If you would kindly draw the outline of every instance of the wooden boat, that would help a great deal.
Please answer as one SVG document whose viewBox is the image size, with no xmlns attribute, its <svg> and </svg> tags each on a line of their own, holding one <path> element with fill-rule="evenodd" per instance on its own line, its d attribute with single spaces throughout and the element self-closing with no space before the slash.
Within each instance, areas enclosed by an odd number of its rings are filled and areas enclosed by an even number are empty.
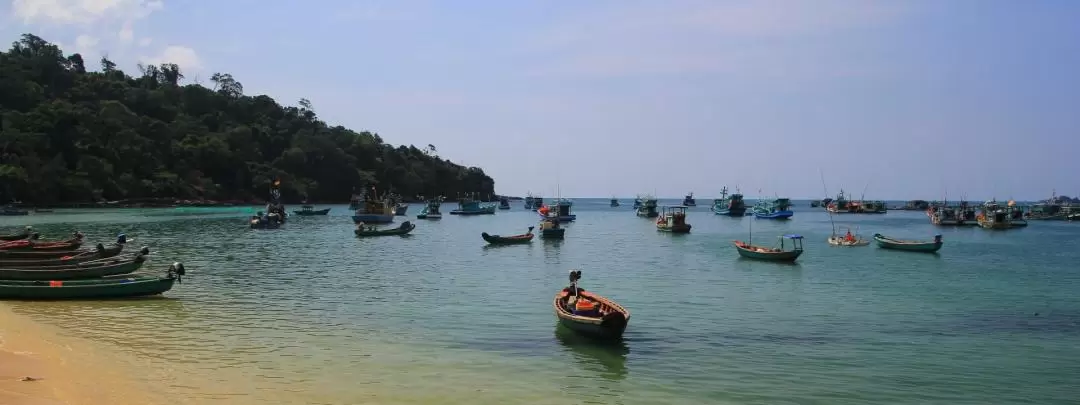
<svg viewBox="0 0 1080 405">
<path fill-rule="evenodd" d="M 28 239 L 5 242 L 0 243 L 0 251 L 40 252 L 74 250 L 78 249 L 82 245 L 84 236 L 81 232 L 76 231 L 71 239 L 62 241 L 42 242 L 39 239 L 39 234 L 35 233 Z"/>
<path fill-rule="evenodd" d="M 696 206 L 696 200 L 693 196 L 693 192 L 690 192 L 689 194 L 685 196 L 682 205 L 685 206 L 689 207 Z"/>
<path fill-rule="evenodd" d="M 467 194 L 466 196 L 459 199 L 458 202 L 459 208 L 450 212 L 451 215 L 460 215 L 464 216 L 471 215 L 491 215 L 495 214 L 496 206 L 493 204 L 483 204 L 478 200 L 474 198 L 471 194 Z"/>
<path fill-rule="evenodd" d="M 845 234 L 846 235 L 837 235 L 834 228 L 833 234 L 828 239 L 828 243 L 833 246 L 855 247 L 862 246 L 867 246 L 870 242 L 858 235 L 851 232 L 849 227 Z"/>
<path fill-rule="evenodd" d="M 791 204 L 790 199 L 786 198 L 778 198 L 772 201 L 761 200 L 756 203 L 752 210 L 753 214 L 756 218 L 769 219 L 790 219 L 793 215 L 793 211 L 790 210 Z"/>
<path fill-rule="evenodd" d="M 0 268 L 26 268 L 46 266 L 71 265 L 115 257 L 123 250 L 123 243 L 118 243 L 106 248 L 103 244 L 98 244 L 95 250 L 77 251 L 70 255 L 42 257 L 38 258 L 16 258 L 0 257 Z M 148 254 L 148 248 L 142 248 L 146 250 Z"/>
<path fill-rule="evenodd" d="M 841 190 L 837 197 L 826 205 L 826 209 L 830 212 L 838 214 L 842 213 L 861 214 L 883 214 L 887 213 L 887 205 L 882 201 L 863 200 L 855 201 L 847 199 L 843 190 Z"/>
<path fill-rule="evenodd" d="M 570 271 L 570 285 L 555 295 L 553 302 L 554 312 L 561 325 L 581 335 L 602 339 L 620 339 L 627 327 L 630 316 L 629 311 L 610 299 L 584 290 L 577 285 L 581 277 L 581 271 Z"/>
<path fill-rule="evenodd" d="M 425 207 L 422 210 L 417 216 L 418 219 L 441 219 L 442 215 L 440 211 L 441 205 L 444 198 L 440 196 L 440 197 L 428 200 Z"/>
<path fill-rule="evenodd" d="M 355 231 L 356 236 L 361 237 L 387 236 L 402 235 L 406 235 L 416 228 L 410 221 L 404 221 L 398 228 L 379 230 L 372 227 L 366 227 L 362 223 L 357 225 L 357 229 Z"/>
<path fill-rule="evenodd" d="M 32 234 L 32 226 L 26 226 L 22 232 L 14 234 L 4 235 L 0 235 L 0 241 L 12 241 L 21 240 L 29 238 Z"/>
<path fill-rule="evenodd" d="M 657 209 L 657 199 L 649 196 L 643 198 L 641 206 L 635 209 L 635 214 L 640 217 L 650 218 L 654 218 L 660 215 Z"/>
<path fill-rule="evenodd" d="M 618 207 L 620 206 L 620 202 L 619 201 L 616 197 L 612 197 L 610 201 L 610 207 Z"/>
<path fill-rule="evenodd" d="M 409 207 L 409 205 L 404 203 L 397 203 L 394 210 L 394 215 L 397 216 L 403 216 L 407 215 L 407 211 Z"/>
<path fill-rule="evenodd" d="M 314 207 L 310 205 L 303 205 L 300 210 L 294 210 L 294 214 L 301 216 L 313 216 L 328 215 L 332 208 L 328 208 L 320 210 L 314 210 Z"/>
<path fill-rule="evenodd" d="M 538 209 L 543 206 L 544 200 L 542 196 L 533 195 L 530 191 L 527 195 L 524 200 L 524 208 L 527 210 L 534 210 Z"/>
<path fill-rule="evenodd" d="M 572 201 L 559 198 L 554 210 L 549 206 L 545 205 L 540 207 L 537 212 L 542 218 L 555 220 L 563 223 L 576 221 L 576 215 L 571 213 Z"/>
<path fill-rule="evenodd" d="M 917 252 L 925 252 L 930 253 L 937 252 L 943 245 L 942 235 L 935 235 L 933 241 L 923 241 L 903 240 L 895 239 L 876 233 L 873 237 L 879 247 L 887 249 L 899 250 Z"/>
<path fill-rule="evenodd" d="M 714 200 L 712 211 L 717 215 L 722 215 L 736 217 L 741 217 L 746 215 L 747 208 L 744 201 L 743 195 L 737 191 L 729 196 L 727 187 L 726 186 L 721 189 L 721 198 Z"/>
<path fill-rule="evenodd" d="M 658 231 L 677 233 L 689 233 L 692 226 L 686 222 L 686 211 L 688 207 L 684 206 L 673 206 L 669 207 L 662 207 L 662 212 L 655 223 Z"/>
<path fill-rule="evenodd" d="M 484 240 L 490 244 L 495 245 L 523 244 L 531 242 L 534 237 L 533 231 L 534 227 L 530 226 L 528 229 L 527 233 L 518 235 L 504 237 L 499 235 L 490 235 L 484 231 L 481 236 Z"/>
<path fill-rule="evenodd" d="M 256 215 L 252 216 L 249 222 L 251 229 L 278 229 L 284 222 L 279 214 L 275 213 L 265 214 L 259 211 Z"/>
<path fill-rule="evenodd" d="M 560 222 L 548 218 L 541 221 L 540 226 L 540 235 L 541 239 L 550 239 L 559 240 L 564 239 L 565 233 L 565 228 L 560 227 Z"/>
<path fill-rule="evenodd" d="M 0 299 L 37 299 L 48 300 L 125 298 L 158 295 L 170 290 L 175 283 L 182 283 L 182 276 L 187 273 L 182 263 L 172 263 L 164 277 L 141 275 L 134 275 L 123 277 L 109 277 L 96 279 L 67 281 L 61 280 L 42 280 L 32 281 L 0 280 Z"/>
<path fill-rule="evenodd" d="M 499 198 L 499 202 L 498 209 L 503 210 L 507 210 L 511 209 L 509 198 L 505 196 L 500 196 Z"/>
<path fill-rule="evenodd" d="M 149 249 L 147 248 L 132 258 L 110 258 L 71 265 L 43 266 L 22 269 L 12 268 L 0 268 L 0 280 L 66 280 L 87 279 L 132 273 L 140 268 L 145 261 L 145 254 L 149 254 Z"/>
<path fill-rule="evenodd" d="M 799 235 L 790 234 L 779 237 L 779 248 L 768 248 L 754 245 L 740 241 L 735 241 L 734 244 L 740 256 L 745 258 L 764 261 L 787 262 L 794 262 L 803 252 L 803 248 L 802 243 L 803 237 Z M 792 250 L 785 250 L 785 239 L 791 240 Z"/>
<path fill-rule="evenodd" d="M 983 206 L 981 211 L 976 218 L 979 225 L 986 229 L 1004 230 L 1013 228 L 1011 221 L 1011 216 L 1008 209 L 1000 207 L 995 200 L 991 200 L 986 202 Z"/>
<path fill-rule="evenodd" d="M 359 195 L 362 201 L 361 207 L 356 209 L 352 218 L 354 223 L 377 224 L 386 224 L 394 221 L 394 206 L 388 198 L 379 199 L 373 190 L 371 195 L 365 192 Z"/>
</svg>

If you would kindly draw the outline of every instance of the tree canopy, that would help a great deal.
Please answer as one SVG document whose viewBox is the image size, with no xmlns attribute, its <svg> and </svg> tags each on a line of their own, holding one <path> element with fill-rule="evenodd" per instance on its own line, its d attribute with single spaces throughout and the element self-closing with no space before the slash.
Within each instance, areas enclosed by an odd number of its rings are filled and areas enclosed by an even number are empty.
<svg viewBox="0 0 1080 405">
<path fill-rule="evenodd" d="M 272 179 L 281 179 L 284 200 L 345 201 L 353 191 L 370 185 L 406 196 L 423 195 L 493 194 L 494 182 L 481 168 L 460 166 L 438 156 L 435 146 L 391 146 L 375 133 L 354 131 L 319 120 L 310 101 L 302 98 L 296 106 L 283 106 L 267 95 L 247 96 L 241 83 L 229 73 L 213 73 L 211 89 L 198 84 L 182 84 L 184 75 L 176 64 L 140 65 L 138 76 L 130 76 L 105 57 L 100 60 L 100 71 L 89 71 L 80 53 L 65 56 L 59 47 L 31 34 L 25 34 L 6 52 L 0 52 L 0 192 L 5 200 L 16 199 L 35 204 L 49 204 L 147 198 L 235 200 L 262 200 Z"/>
</svg>

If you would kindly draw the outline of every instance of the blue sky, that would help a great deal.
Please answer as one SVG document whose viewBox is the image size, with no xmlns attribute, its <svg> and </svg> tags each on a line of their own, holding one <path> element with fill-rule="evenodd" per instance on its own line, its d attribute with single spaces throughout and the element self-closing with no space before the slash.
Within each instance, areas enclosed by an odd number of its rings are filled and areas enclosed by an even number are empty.
<svg viewBox="0 0 1080 405">
<path fill-rule="evenodd" d="M 821 169 L 831 195 L 840 190 L 882 199 L 958 197 L 1035 199 L 1047 197 L 1053 189 L 1068 195 L 1080 194 L 1080 165 L 1074 157 L 1080 143 L 1080 2 L 1057 0 L 1023 2 L 987 0 L 916 1 L 482 1 L 350 1 L 8 0 L 0 16 L 0 35 L 13 41 L 21 32 L 33 32 L 93 61 L 105 52 L 131 74 L 139 61 L 180 63 L 189 81 L 207 82 L 213 72 L 229 72 L 244 84 L 247 94 L 267 94 L 288 105 L 307 97 L 327 122 L 376 132 L 392 144 L 436 145 L 441 156 L 486 169 L 500 193 L 553 192 L 558 186 L 564 196 L 628 196 L 645 191 L 675 197 L 690 191 L 708 199 L 726 185 L 747 193 L 807 198 L 823 196 Z"/>
</svg>

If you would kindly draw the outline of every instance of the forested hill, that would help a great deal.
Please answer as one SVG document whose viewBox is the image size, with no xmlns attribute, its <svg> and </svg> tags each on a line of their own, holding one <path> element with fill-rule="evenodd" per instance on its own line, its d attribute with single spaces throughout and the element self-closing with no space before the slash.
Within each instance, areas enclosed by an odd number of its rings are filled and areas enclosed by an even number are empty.
<svg viewBox="0 0 1080 405">
<path fill-rule="evenodd" d="M 391 188 L 404 197 L 442 195 L 452 198 L 466 192 L 493 195 L 494 181 L 479 168 L 459 166 L 437 156 L 436 147 L 392 146 L 373 133 L 354 131 L 320 121 L 308 100 L 300 100 L 298 107 L 282 106 L 269 96 L 244 96 L 242 84 L 228 73 L 215 73 L 211 78 L 212 89 L 196 84 L 181 85 L 184 77 L 177 65 L 141 66 L 138 76 L 129 76 L 106 58 L 100 59 L 100 72 L 91 72 L 80 54 L 64 55 L 60 48 L 34 35 L 26 34 L 7 52 L 0 52 L 0 194 L 1 204 L 13 199 L 35 204 L 48 204 L 148 198 L 235 200 L 263 200 L 270 182 L 279 177 L 284 200 L 346 201 L 354 189 L 373 184 L 380 192 Z"/>
</svg>

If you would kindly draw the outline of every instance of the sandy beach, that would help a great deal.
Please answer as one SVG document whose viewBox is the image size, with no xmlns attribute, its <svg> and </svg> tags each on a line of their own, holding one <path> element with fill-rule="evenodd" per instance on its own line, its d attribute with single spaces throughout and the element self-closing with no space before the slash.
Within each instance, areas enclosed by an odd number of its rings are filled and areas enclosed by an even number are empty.
<svg viewBox="0 0 1080 405">
<path fill-rule="evenodd" d="M 56 327 L 42 324 L 12 312 L 6 304 L 0 303 L 0 405 L 83 405 L 162 404 L 169 403 L 159 398 L 142 383 L 130 377 L 134 371 L 127 368 L 117 353 L 113 353 L 85 341 L 61 335 Z"/>
</svg>

